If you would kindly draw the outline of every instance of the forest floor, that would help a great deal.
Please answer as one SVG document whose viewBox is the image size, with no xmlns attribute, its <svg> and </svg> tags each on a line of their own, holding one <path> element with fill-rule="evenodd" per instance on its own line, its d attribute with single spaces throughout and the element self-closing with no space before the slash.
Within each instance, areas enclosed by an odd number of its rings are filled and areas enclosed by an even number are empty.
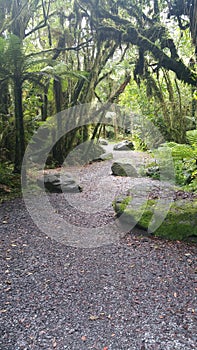
<svg viewBox="0 0 197 350">
<path fill-rule="evenodd" d="M 118 239 L 87 244 L 79 244 L 58 238 L 58 223 L 53 222 L 49 211 L 48 222 L 49 234 L 36 226 L 22 198 L 0 203 L 0 232 L 2 245 L 0 281 L 1 291 L 1 318 L 0 331 L 1 335 L 0 350 L 65 350 L 86 350 L 90 349 L 107 350 L 175 350 L 185 350 L 196 349 L 196 305 L 196 262 L 197 244 L 163 240 L 150 236 L 135 228 L 128 234 L 120 235 Z M 133 180 L 126 178 L 113 177 L 110 172 L 112 160 L 100 163 L 93 163 L 87 166 L 73 168 L 73 172 L 82 183 L 83 192 L 74 195 L 50 194 L 49 201 L 55 212 L 76 229 L 88 232 L 87 242 L 91 237 L 91 233 L 98 227 L 109 230 L 112 237 L 114 237 L 110 225 L 116 221 L 111 203 L 115 195 L 124 194 L 135 182 L 139 185 L 153 180 L 141 179 Z M 132 152 L 135 166 L 145 161 L 143 153 Z M 157 180 L 153 187 L 158 187 Z M 122 158 L 127 154 L 122 153 Z"/>
</svg>

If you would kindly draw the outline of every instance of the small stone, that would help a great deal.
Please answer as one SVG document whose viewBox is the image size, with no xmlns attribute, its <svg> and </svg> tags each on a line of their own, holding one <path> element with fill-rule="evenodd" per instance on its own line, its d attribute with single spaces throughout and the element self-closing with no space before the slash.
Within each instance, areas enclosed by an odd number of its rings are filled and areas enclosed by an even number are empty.
<svg viewBox="0 0 197 350">
<path fill-rule="evenodd" d="M 126 140 L 124 141 L 123 141 L 115 145 L 114 145 L 113 149 L 116 151 L 125 151 L 134 150 L 134 146 L 133 142 Z"/>
<path fill-rule="evenodd" d="M 108 145 L 108 141 L 104 139 L 100 138 L 99 141 L 100 144 L 103 145 Z"/>
</svg>

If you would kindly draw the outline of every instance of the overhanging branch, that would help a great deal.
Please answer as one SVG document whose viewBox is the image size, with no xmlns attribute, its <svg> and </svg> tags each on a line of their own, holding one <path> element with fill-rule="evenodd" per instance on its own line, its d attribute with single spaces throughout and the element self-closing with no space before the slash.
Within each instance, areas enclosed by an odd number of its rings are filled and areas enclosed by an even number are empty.
<svg viewBox="0 0 197 350">
<path fill-rule="evenodd" d="M 113 27 L 99 27 L 98 30 L 99 36 L 107 40 L 111 39 L 119 41 L 120 35 L 122 43 L 129 43 L 137 46 L 143 48 L 144 51 L 148 51 L 152 53 L 154 57 L 158 60 L 159 65 L 167 69 L 172 71 L 176 74 L 178 79 L 183 81 L 186 83 L 196 87 L 197 85 L 197 74 L 185 65 L 181 59 L 177 55 L 175 59 L 170 57 L 163 52 L 157 45 L 152 42 L 147 38 L 143 36 L 131 25 L 128 25 L 125 32 L 117 29 Z"/>
<path fill-rule="evenodd" d="M 90 42 L 91 42 L 93 38 L 90 38 L 90 39 L 84 42 L 83 42 L 76 46 L 65 48 L 57 48 L 49 49 L 34 53 L 32 53 L 26 56 L 26 58 L 34 57 L 37 56 L 51 53 L 55 53 L 61 51 L 59 52 L 72 51 L 78 51 L 85 46 Z"/>
</svg>

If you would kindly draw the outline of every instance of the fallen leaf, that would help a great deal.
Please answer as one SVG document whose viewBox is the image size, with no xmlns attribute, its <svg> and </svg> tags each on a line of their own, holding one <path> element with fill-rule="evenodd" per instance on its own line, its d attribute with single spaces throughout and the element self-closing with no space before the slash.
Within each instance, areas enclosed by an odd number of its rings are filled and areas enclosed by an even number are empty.
<svg viewBox="0 0 197 350">
<path fill-rule="evenodd" d="M 57 345 L 56 339 L 54 338 L 52 342 L 53 347 L 54 349 Z"/>
<path fill-rule="evenodd" d="M 190 259 L 187 259 L 188 264 L 192 264 L 194 262 Z"/>
<path fill-rule="evenodd" d="M 46 331 L 42 330 L 39 332 L 39 336 L 40 335 L 46 334 Z"/>
<path fill-rule="evenodd" d="M 100 319 L 99 318 L 99 316 L 94 315 L 90 315 L 89 319 L 93 321 L 94 320 Z"/>
<path fill-rule="evenodd" d="M 5 283 L 9 285 L 13 284 L 12 283 L 10 280 L 6 280 Z"/>
<path fill-rule="evenodd" d="M 65 263 L 64 265 L 64 269 L 66 269 L 70 267 L 72 265 L 69 263 Z"/>
<path fill-rule="evenodd" d="M 156 249 L 159 249 L 159 246 L 158 245 L 154 245 L 155 250 Z"/>
<path fill-rule="evenodd" d="M 177 297 L 177 293 L 175 291 L 174 294 L 173 294 L 175 298 Z"/>
<path fill-rule="evenodd" d="M 82 336 L 81 339 L 82 341 L 86 341 L 87 339 L 87 337 L 86 336 Z"/>
</svg>

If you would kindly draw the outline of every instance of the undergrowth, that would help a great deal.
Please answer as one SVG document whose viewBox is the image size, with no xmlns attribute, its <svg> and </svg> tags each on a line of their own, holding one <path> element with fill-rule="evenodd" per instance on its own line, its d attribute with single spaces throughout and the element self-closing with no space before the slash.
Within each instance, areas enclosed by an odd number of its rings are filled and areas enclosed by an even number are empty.
<svg viewBox="0 0 197 350">
<path fill-rule="evenodd" d="M 3 162 L 4 163 L 0 163 L 0 203 L 4 200 L 11 199 L 17 197 L 21 195 L 21 178 L 20 174 L 17 174 L 13 173 L 13 166 L 12 164 Z"/>
</svg>

